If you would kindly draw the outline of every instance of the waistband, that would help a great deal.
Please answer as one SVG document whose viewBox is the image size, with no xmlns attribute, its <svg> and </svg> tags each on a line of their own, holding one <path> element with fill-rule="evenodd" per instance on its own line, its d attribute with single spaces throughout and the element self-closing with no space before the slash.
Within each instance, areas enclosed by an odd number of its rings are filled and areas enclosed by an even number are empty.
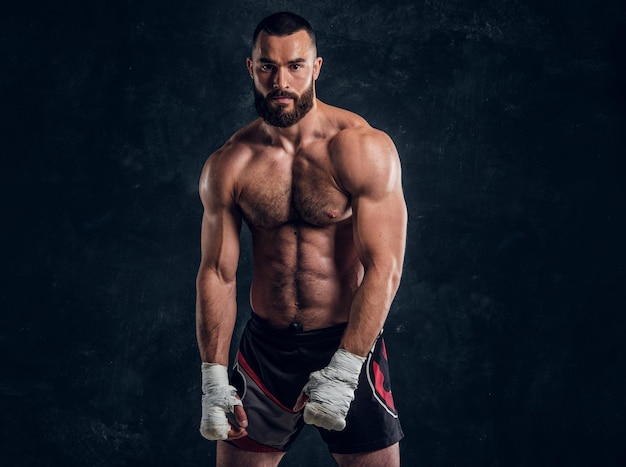
<svg viewBox="0 0 626 467">
<path fill-rule="evenodd" d="M 258 337 L 275 339 L 278 343 L 283 342 L 287 344 L 309 345 L 318 345 L 326 341 L 336 341 L 340 340 L 344 333 L 348 323 L 343 323 L 329 327 L 311 330 L 301 331 L 295 331 L 289 328 L 278 328 L 272 325 L 252 311 L 248 322 L 247 327 L 251 333 Z"/>
</svg>

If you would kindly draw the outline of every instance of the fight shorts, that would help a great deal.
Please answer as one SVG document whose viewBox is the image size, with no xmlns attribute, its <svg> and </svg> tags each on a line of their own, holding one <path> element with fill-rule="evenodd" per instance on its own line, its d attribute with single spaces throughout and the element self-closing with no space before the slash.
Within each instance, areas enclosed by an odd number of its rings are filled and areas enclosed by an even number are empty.
<svg viewBox="0 0 626 467">
<path fill-rule="evenodd" d="M 339 346 L 346 324 L 318 330 L 302 331 L 276 328 L 253 313 L 244 330 L 236 360 L 231 373 L 231 382 L 237 389 L 248 418 L 247 437 L 227 442 L 246 451 L 265 452 L 286 452 L 294 442 L 304 426 L 302 411 L 296 413 L 292 409 L 311 373 L 326 366 Z M 346 428 L 341 431 L 331 431 L 316 427 L 332 453 L 345 454 L 377 451 L 402 440 L 403 434 L 391 393 L 389 371 L 384 340 L 381 336 L 368 356 L 360 376 L 357 390 L 346 419 Z M 231 423 L 236 426 L 231 416 Z"/>
</svg>

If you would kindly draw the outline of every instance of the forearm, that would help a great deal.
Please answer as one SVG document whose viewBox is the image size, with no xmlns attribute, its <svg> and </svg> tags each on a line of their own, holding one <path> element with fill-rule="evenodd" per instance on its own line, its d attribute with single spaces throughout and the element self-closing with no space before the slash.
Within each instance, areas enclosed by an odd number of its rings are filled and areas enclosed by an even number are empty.
<svg viewBox="0 0 626 467">
<path fill-rule="evenodd" d="M 199 272 L 197 282 L 196 317 L 196 334 L 201 360 L 205 362 L 217 363 L 227 366 L 231 341 L 236 319 L 236 281 L 225 282 L 212 272 Z"/>
<path fill-rule="evenodd" d="M 383 327 L 400 282 L 401 266 L 391 267 L 377 267 L 371 266 L 367 270 L 363 280 L 353 299 L 350 311 L 349 322 L 342 340 L 340 347 L 357 355 L 366 356 L 373 346 Z"/>
<path fill-rule="evenodd" d="M 399 283 L 400 272 L 394 273 L 391 267 L 378 268 L 370 266 L 366 271 L 364 278 L 353 300 L 348 324 L 339 349 L 335 352 L 327 366 L 311 374 L 302 392 L 308 397 L 303 414 L 305 423 L 312 424 L 330 430 L 343 430 L 346 425 L 346 419 L 357 387 L 364 363 L 368 354 L 381 331 Z M 293 410 L 300 410 L 303 406 L 303 396 L 301 396 Z"/>
</svg>

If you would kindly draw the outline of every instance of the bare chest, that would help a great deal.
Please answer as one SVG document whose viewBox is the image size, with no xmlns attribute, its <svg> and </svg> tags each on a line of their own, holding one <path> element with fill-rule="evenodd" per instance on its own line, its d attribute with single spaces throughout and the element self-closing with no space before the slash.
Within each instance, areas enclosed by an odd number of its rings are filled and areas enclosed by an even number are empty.
<svg viewBox="0 0 626 467">
<path fill-rule="evenodd" d="M 318 149 L 299 152 L 293 155 L 283 154 L 269 154 L 260 156 L 245 173 L 239 203 L 248 222 L 258 228 L 275 228 L 288 223 L 305 223 L 322 227 L 344 220 L 351 216 L 350 197 L 341 190 L 335 179 L 334 169 L 327 151 Z"/>
</svg>

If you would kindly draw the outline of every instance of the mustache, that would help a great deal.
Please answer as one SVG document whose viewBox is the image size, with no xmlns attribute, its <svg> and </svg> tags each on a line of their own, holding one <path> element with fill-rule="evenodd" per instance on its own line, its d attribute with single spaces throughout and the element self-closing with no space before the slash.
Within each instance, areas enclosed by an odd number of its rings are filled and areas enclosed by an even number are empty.
<svg viewBox="0 0 626 467">
<path fill-rule="evenodd" d="M 295 100 L 299 97 L 297 95 L 283 90 L 277 90 L 269 92 L 266 96 L 266 99 L 269 99 L 281 97 L 290 98 Z"/>
</svg>

